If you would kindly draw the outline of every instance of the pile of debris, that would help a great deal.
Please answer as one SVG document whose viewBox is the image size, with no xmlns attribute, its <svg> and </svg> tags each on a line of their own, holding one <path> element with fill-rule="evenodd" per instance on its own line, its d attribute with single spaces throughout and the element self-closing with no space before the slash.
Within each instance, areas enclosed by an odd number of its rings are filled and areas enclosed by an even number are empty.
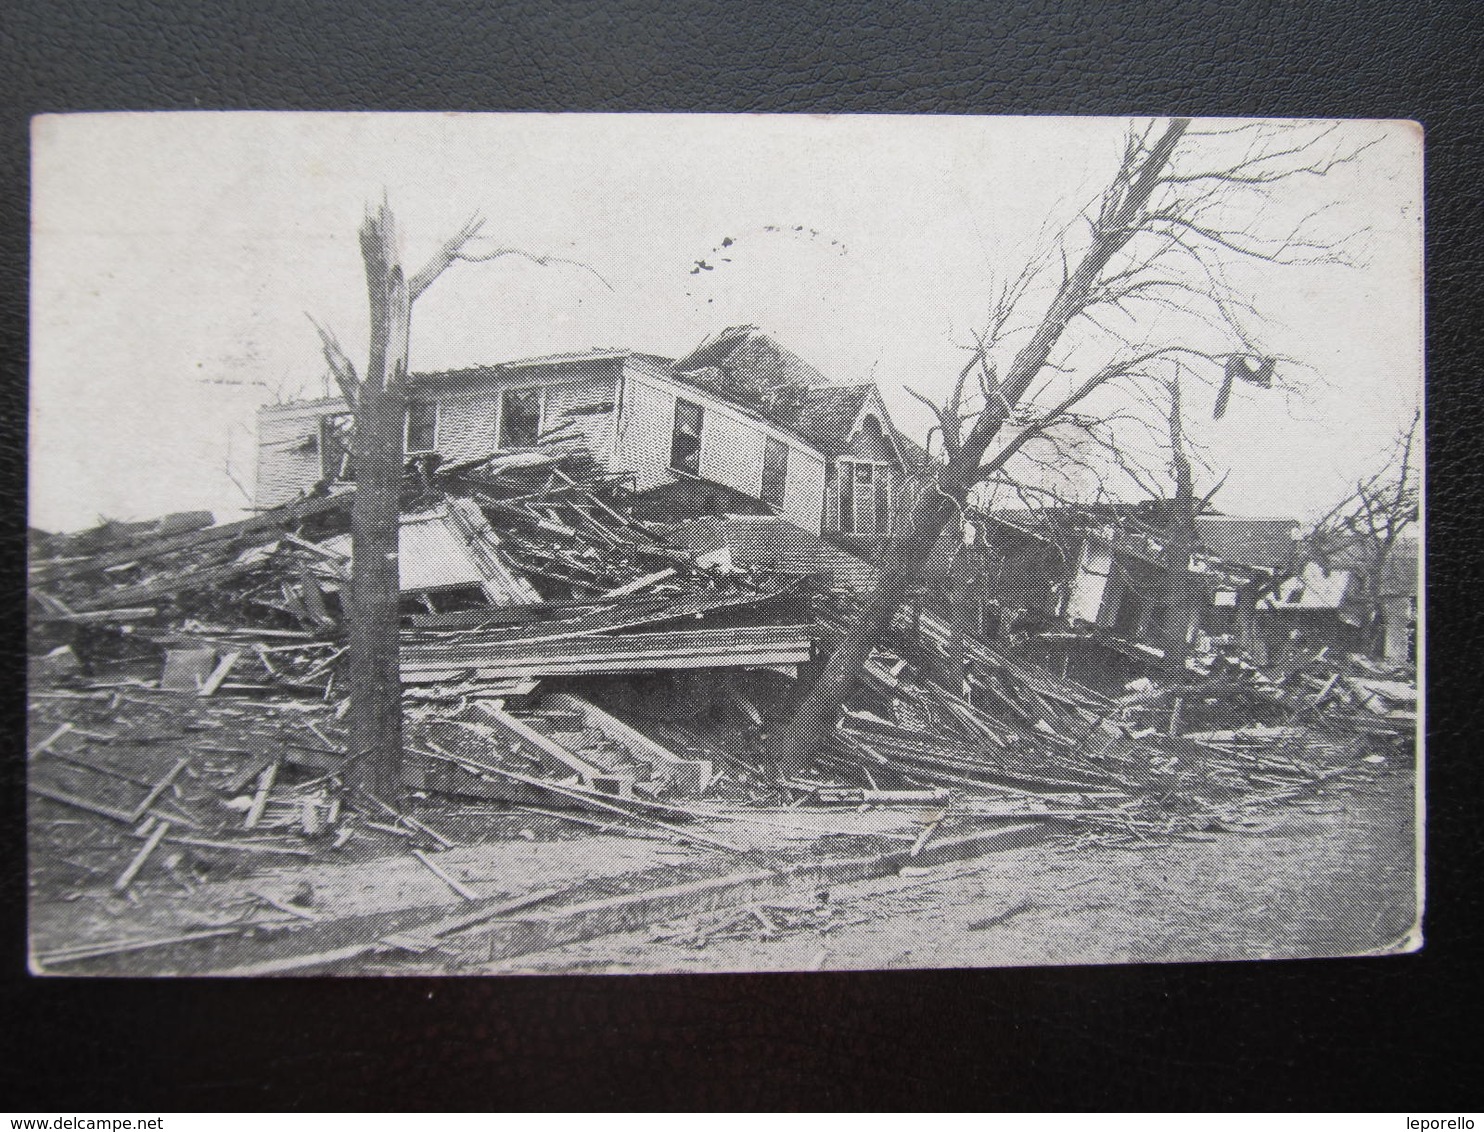
<svg viewBox="0 0 1484 1132">
<path fill-rule="evenodd" d="M 563 470 L 563 458 L 540 453 L 509 453 L 409 480 L 403 503 L 400 563 L 405 635 L 403 678 L 408 685 L 469 685 L 501 695 L 529 693 L 538 677 L 655 669 L 800 664 L 810 659 L 812 638 L 804 628 L 779 626 L 775 614 L 799 579 L 736 569 L 724 554 L 694 555 L 668 547 L 660 535 L 615 507 L 622 485 L 596 477 L 580 482 Z M 51 644 L 38 668 L 55 675 L 137 674 L 151 663 L 163 663 L 157 686 L 178 691 L 287 693 L 333 699 L 344 656 L 343 635 L 351 558 L 348 528 L 352 489 L 217 526 L 203 513 L 172 517 L 157 524 L 113 524 L 74 536 L 33 538 L 30 589 L 37 633 Z M 694 628 L 707 613 L 760 610 L 762 623 L 727 632 Z M 617 638 L 612 635 L 681 621 L 686 631 Z"/>
<path fill-rule="evenodd" d="M 1327 649 L 1297 657 L 1283 671 L 1265 672 L 1234 655 L 1185 681 L 1134 680 L 1119 697 L 1107 696 L 1034 664 L 1014 659 L 983 639 L 915 606 L 902 606 L 892 624 L 899 654 L 877 652 L 867 666 L 863 685 L 845 710 L 818 767 L 834 778 L 850 780 L 871 791 L 936 786 L 953 791 L 954 812 L 1065 819 L 1101 840 L 1149 845 L 1159 836 L 1210 836 L 1213 831 L 1257 832 L 1273 827 L 1276 806 L 1318 804 L 1319 795 L 1352 787 L 1380 771 L 1390 758 L 1406 759 L 1416 727 L 1416 692 L 1409 669 L 1381 666 L 1359 655 L 1331 657 Z M 962 696 L 946 690 L 948 682 L 961 685 Z"/>
<path fill-rule="evenodd" d="M 422 878 L 472 909 L 452 927 L 388 928 L 359 950 L 411 951 L 552 896 L 497 900 L 446 862 L 449 851 L 524 834 L 543 841 L 609 834 L 682 846 L 706 861 L 745 858 L 751 871 L 719 879 L 684 873 L 707 906 L 828 860 L 838 879 L 987 851 L 994 838 L 1033 828 L 1060 831 L 1074 844 L 1144 845 L 1269 828 L 1278 806 L 1318 806 L 1400 756 L 1417 723 L 1414 674 L 1322 650 L 1265 671 L 1235 653 L 1213 656 L 1178 677 L 1097 691 L 1010 652 L 920 605 L 903 605 L 809 771 L 786 779 L 769 771 L 766 734 L 788 717 L 799 676 L 818 664 L 858 610 L 856 595 L 794 573 L 737 566 L 725 547 L 697 553 L 667 540 L 665 525 L 636 520 L 627 486 L 564 455 L 506 452 L 449 468 L 411 467 L 403 488 L 400 556 L 405 802 L 376 797 L 356 784 L 344 689 L 353 489 L 339 489 L 223 525 L 202 512 L 60 536 L 32 532 L 31 881 L 66 893 L 90 883 L 127 902 L 145 885 L 189 895 L 214 877 L 248 875 L 263 864 L 411 859 Z M 42 965 L 81 963 L 134 950 L 320 924 L 312 894 L 256 886 L 232 917 L 164 936 L 52 947 Z M 642 894 L 605 895 L 577 886 L 564 909 L 640 907 Z M 571 912 L 572 931 L 593 931 L 608 913 Z M 753 914 L 764 930 L 793 931 L 792 919 Z"/>
</svg>

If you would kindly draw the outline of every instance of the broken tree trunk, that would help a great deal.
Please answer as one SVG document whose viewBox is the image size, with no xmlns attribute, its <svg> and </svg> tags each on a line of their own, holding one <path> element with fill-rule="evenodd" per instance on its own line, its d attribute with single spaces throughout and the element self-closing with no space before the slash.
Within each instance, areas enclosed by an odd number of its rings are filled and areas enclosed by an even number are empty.
<svg viewBox="0 0 1484 1132">
<path fill-rule="evenodd" d="M 401 794 L 401 691 L 399 661 L 399 490 L 402 468 L 404 396 L 409 340 L 410 301 L 407 282 L 399 261 L 394 220 L 385 203 L 365 219 L 360 234 L 370 304 L 371 330 L 368 364 L 355 407 L 353 450 L 357 492 L 352 506 L 352 573 L 350 594 L 349 670 L 351 752 L 359 757 L 356 772 L 360 784 L 383 798 Z"/>
<path fill-rule="evenodd" d="M 1175 118 L 1136 166 L 1125 163 L 1104 212 L 1095 224 L 1092 239 L 1076 268 L 1066 275 L 1029 341 L 1018 353 L 997 389 L 998 407 L 987 405 L 966 437 L 944 435 L 948 461 L 929 472 L 929 479 L 911 509 L 904 534 L 887 545 L 874 591 L 848 626 L 844 639 L 788 722 L 773 735 L 768 751 L 774 772 L 786 777 L 801 771 L 834 723 L 842 705 L 852 692 L 877 641 L 881 639 L 901 599 L 912 589 L 938 536 L 963 503 L 970 488 L 987 473 L 997 470 L 1015 450 L 1014 440 L 986 463 L 983 459 L 1019 401 L 1026 396 L 1070 322 L 1088 307 L 1100 274 L 1140 229 L 1140 220 L 1189 121 Z M 957 423 L 959 404 L 951 403 L 944 418 Z"/>
<path fill-rule="evenodd" d="M 1170 401 L 1168 419 L 1175 487 L 1174 508 L 1169 522 L 1164 585 L 1164 611 L 1162 630 L 1167 663 L 1178 671 L 1183 671 L 1199 616 L 1199 581 L 1191 570 L 1191 558 L 1197 542 L 1195 522 L 1196 503 L 1192 468 L 1184 441 L 1180 380 L 1176 377 L 1167 383 Z"/>
</svg>

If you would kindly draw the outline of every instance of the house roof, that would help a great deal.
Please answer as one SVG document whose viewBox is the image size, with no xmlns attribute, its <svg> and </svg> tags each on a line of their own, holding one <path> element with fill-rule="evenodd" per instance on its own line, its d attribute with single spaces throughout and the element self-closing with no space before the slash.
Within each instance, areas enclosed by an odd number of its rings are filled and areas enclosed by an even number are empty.
<svg viewBox="0 0 1484 1132">
<path fill-rule="evenodd" d="M 827 380 L 819 371 L 754 326 L 728 327 L 673 364 L 675 378 L 755 410 L 770 422 L 794 432 L 831 459 L 843 453 L 869 400 L 880 397 L 875 382 L 837 383 Z M 882 404 L 882 425 L 891 437 L 904 463 L 920 467 L 927 453 L 897 430 Z"/>
<path fill-rule="evenodd" d="M 726 328 L 677 361 L 655 355 L 614 347 L 514 359 L 444 371 L 420 371 L 410 376 L 418 384 L 471 380 L 503 371 L 640 357 L 670 371 L 667 376 L 755 413 L 768 422 L 794 433 L 831 460 L 844 452 L 867 403 L 880 393 L 874 382 L 836 383 L 755 327 L 748 325 Z M 903 463 L 915 470 L 926 465 L 927 451 L 898 430 L 882 403 L 882 426 L 891 438 Z M 268 407 L 264 412 L 343 406 L 341 398 Z"/>
<path fill-rule="evenodd" d="M 1213 556 L 1223 561 L 1237 565 L 1267 569 L 1280 569 L 1290 564 L 1297 548 L 1295 537 L 1299 527 L 1297 520 L 1289 518 L 1246 518 L 1227 516 L 1202 515 L 1195 518 L 1198 537 L 1203 548 Z"/>
</svg>

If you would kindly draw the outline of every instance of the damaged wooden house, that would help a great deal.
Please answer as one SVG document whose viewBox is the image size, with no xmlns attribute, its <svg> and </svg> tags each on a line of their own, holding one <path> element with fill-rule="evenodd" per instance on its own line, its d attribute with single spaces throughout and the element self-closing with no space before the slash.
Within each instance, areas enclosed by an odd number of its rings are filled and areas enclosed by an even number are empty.
<svg viewBox="0 0 1484 1132">
<path fill-rule="evenodd" d="M 814 570 L 833 565 L 861 577 L 859 559 L 843 556 L 820 535 L 867 553 L 892 533 L 906 504 L 925 454 L 895 428 L 874 382 L 834 383 L 753 326 L 728 328 L 679 361 L 622 349 L 531 358 L 452 371 L 414 374 L 403 429 L 407 459 L 445 470 L 503 451 L 585 452 L 602 473 L 627 482 L 638 519 L 671 523 L 698 522 L 677 541 L 702 549 L 730 546 L 745 559 L 775 559 L 767 564 Z M 259 412 L 256 505 L 269 508 L 350 482 L 349 415 L 342 399 L 329 398 L 267 406 Z"/>
<path fill-rule="evenodd" d="M 1130 673 L 1164 656 L 1158 644 L 1167 617 L 1169 521 L 1156 505 L 1103 505 L 990 510 L 973 513 L 953 539 L 939 546 L 930 574 L 975 625 L 992 637 L 1018 641 L 1033 636 L 1061 658 L 1047 658 L 1060 668 L 1069 663 L 1068 650 L 1085 657 L 1091 647 L 1104 663 Z M 1192 643 L 1229 638 L 1242 649 L 1260 649 L 1275 625 L 1259 613 L 1264 601 L 1300 564 L 1299 522 L 1288 518 L 1252 518 L 1208 514 L 1195 517 L 1197 541 L 1186 569 L 1197 578 L 1198 605 L 1187 635 Z M 1120 654 L 1126 663 L 1112 662 Z"/>
</svg>

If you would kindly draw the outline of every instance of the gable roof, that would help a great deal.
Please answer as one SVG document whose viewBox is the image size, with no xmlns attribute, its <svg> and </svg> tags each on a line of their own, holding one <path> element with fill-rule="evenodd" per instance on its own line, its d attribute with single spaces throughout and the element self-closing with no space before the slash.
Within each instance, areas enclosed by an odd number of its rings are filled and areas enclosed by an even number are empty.
<svg viewBox="0 0 1484 1132">
<path fill-rule="evenodd" d="M 832 460 L 843 453 L 868 402 L 876 400 L 882 425 L 903 464 L 921 467 L 927 453 L 897 430 L 874 382 L 836 383 L 752 325 L 742 325 L 725 329 L 673 364 L 673 375 L 679 380 L 756 411 L 771 423 L 794 432 Z"/>
</svg>

